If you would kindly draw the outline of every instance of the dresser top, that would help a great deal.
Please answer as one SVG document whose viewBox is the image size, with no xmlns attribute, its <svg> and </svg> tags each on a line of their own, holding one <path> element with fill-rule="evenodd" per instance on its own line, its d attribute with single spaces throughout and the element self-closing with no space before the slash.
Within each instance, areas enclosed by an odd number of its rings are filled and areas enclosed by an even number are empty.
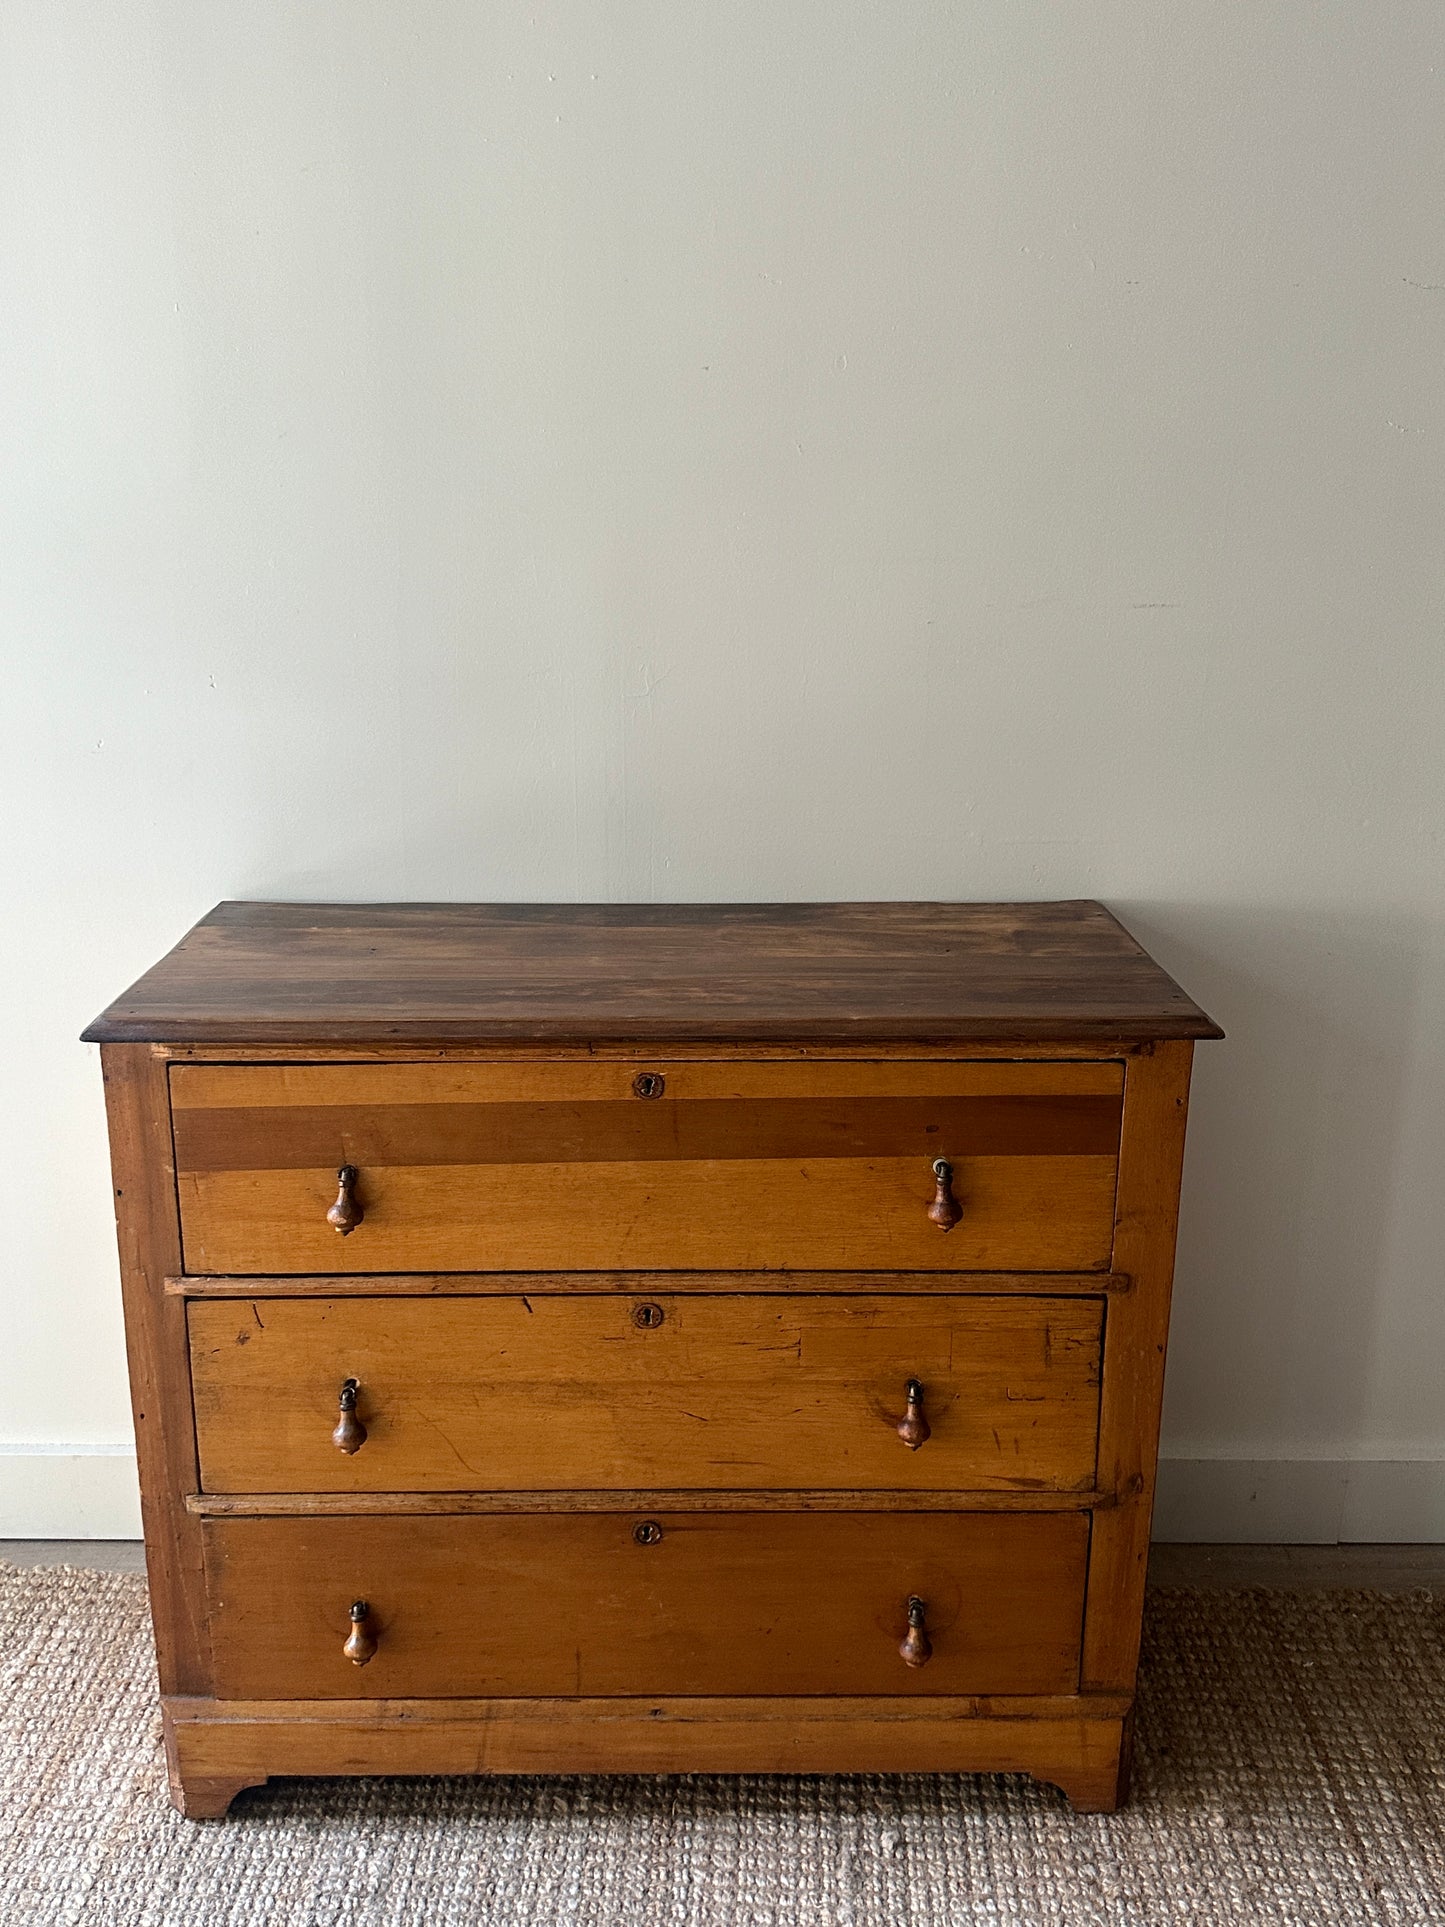
<svg viewBox="0 0 1445 1927">
<path fill-rule="evenodd" d="M 1099 903 L 1074 901 L 1018 904 L 898 903 L 679 905 L 322 904 L 222 902 L 83 1033 L 86 1041 L 210 1045 L 437 1046 L 497 1043 L 1011 1043 L 1217 1037 L 1223 1034 Z"/>
</svg>

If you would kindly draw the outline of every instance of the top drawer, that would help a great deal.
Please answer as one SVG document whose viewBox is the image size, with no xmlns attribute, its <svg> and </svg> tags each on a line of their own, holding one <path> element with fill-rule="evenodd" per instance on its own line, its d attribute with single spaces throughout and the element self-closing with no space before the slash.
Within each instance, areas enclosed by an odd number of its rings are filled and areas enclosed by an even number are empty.
<svg viewBox="0 0 1445 1927">
<path fill-rule="evenodd" d="M 393 1064 L 288 1066 L 182 1065 L 171 1068 L 172 1111 L 185 1266 L 190 1273 L 325 1274 L 449 1271 L 606 1270 L 1091 1270 L 1109 1265 L 1124 1071 L 1119 1063 L 747 1062 L 652 1063 Z M 341 1167 L 352 1167 L 360 1223 L 341 1236 L 328 1220 Z M 930 1219 L 937 1159 L 947 1160 L 961 1217 L 946 1231 Z"/>
</svg>

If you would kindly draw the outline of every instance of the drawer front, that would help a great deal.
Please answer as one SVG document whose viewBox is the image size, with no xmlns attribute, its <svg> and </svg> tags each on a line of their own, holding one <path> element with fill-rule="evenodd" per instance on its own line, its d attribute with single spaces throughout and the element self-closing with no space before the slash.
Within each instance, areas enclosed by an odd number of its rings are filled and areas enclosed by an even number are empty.
<svg viewBox="0 0 1445 1927">
<path fill-rule="evenodd" d="M 202 1483 L 211 1492 L 728 1489 L 1085 1490 L 1094 1481 L 1103 1307 L 1099 1298 L 620 1295 L 464 1298 L 234 1299 L 191 1303 L 189 1329 Z M 350 1380 L 356 1421 L 333 1443 L 342 1389 Z"/>
<path fill-rule="evenodd" d="M 454 1696 L 1056 1693 L 1076 1691 L 1088 1531 L 1086 1514 L 678 1514 L 207 1520 L 204 1533 L 217 1689 L 223 1698 L 285 1698 Z M 932 1658 L 916 1669 L 901 1659 L 910 1596 L 921 1598 Z M 375 1656 L 359 1667 L 344 1655 L 353 1601 L 364 1601 Z"/>
<path fill-rule="evenodd" d="M 1109 1265 L 1123 1078 L 1119 1064 L 764 1064 L 449 1065 L 173 1066 L 170 1089 L 185 1263 L 190 1273 L 277 1274 L 543 1270 L 1093 1270 Z M 938 1158 L 949 1162 L 960 1218 L 946 1231 L 932 1219 Z M 328 1219 L 342 1166 L 355 1170 L 350 1229 L 341 1234 Z"/>
</svg>

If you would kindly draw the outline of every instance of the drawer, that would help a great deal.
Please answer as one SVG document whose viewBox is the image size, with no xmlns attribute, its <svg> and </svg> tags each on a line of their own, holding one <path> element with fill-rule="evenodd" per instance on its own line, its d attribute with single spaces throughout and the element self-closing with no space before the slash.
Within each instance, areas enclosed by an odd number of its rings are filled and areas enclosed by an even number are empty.
<svg viewBox="0 0 1445 1927">
<path fill-rule="evenodd" d="M 629 1064 L 173 1066 L 169 1079 L 185 1267 L 192 1273 L 269 1275 L 530 1270 L 1104 1270 L 1110 1258 L 1123 1077 L 1119 1063 L 770 1063 Z M 946 1160 L 961 1217 L 946 1230 L 931 1218 L 938 1159 Z M 329 1220 L 343 1166 L 354 1173 L 351 1229 L 340 1235 Z"/>
<path fill-rule="evenodd" d="M 223 1697 L 266 1699 L 448 1696 L 1059 1693 L 1076 1691 L 1088 1532 L 1087 1514 L 620 1514 L 207 1520 L 204 1537 L 217 1691 Z M 915 1669 L 900 1657 L 911 1595 L 920 1599 L 932 1657 Z M 364 1635 L 376 1642 L 375 1656 L 359 1667 L 344 1655 L 353 1601 L 365 1603 Z"/>
<path fill-rule="evenodd" d="M 234 1493 L 593 1489 L 715 1489 L 1084 1490 L 1094 1482 L 1103 1304 L 1094 1297 L 577 1295 L 450 1298 L 233 1299 L 191 1302 L 188 1325 L 203 1487 Z M 346 1452 L 333 1443 L 341 1389 L 350 1382 L 363 1441 Z M 922 1387 L 913 1407 L 930 1436 L 911 1449 L 897 1429 L 909 1423 L 908 1382 Z"/>
</svg>

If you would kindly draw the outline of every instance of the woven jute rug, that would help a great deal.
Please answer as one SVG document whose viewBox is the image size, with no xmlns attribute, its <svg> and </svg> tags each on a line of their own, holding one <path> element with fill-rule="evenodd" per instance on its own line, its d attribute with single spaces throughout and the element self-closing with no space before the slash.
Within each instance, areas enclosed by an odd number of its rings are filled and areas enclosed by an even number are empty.
<svg viewBox="0 0 1445 1927">
<path fill-rule="evenodd" d="M 184 1823 L 168 1807 L 159 1741 L 143 1583 L 130 1575 L 0 1567 L 0 1922 L 10 1927 L 453 1927 L 960 1927 L 964 1923 L 1131 1927 L 1445 1922 L 1445 1600 L 1417 1594 L 1162 1591 L 1150 1597 L 1133 1804 L 1118 1816 L 1075 1817 L 1052 1791 L 1002 1777 L 286 1781 L 241 1794 L 225 1824 Z"/>
</svg>

